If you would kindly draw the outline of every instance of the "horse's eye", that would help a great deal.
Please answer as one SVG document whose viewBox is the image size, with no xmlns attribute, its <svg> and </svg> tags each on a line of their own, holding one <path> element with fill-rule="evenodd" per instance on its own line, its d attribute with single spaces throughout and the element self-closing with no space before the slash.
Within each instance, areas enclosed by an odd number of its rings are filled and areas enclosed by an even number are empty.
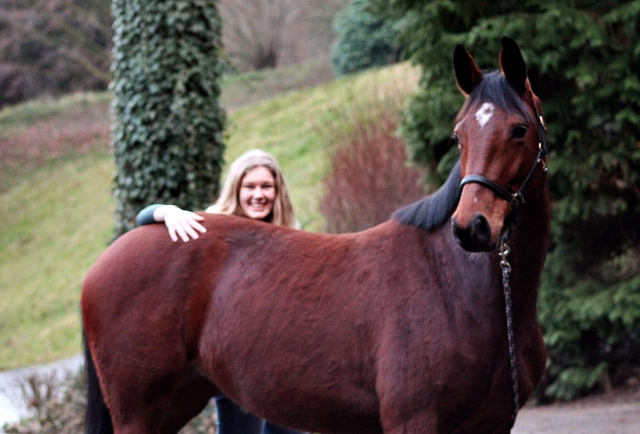
<svg viewBox="0 0 640 434">
<path fill-rule="evenodd" d="M 514 129 L 512 133 L 512 137 L 518 139 L 524 138 L 527 132 L 527 127 L 526 127 L 522 125 L 517 125 Z"/>
<path fill-rule="evenodd" d="M 450 138 L 449 145 L 452 146 L 456 146 L 460 147 L 460 142 L 459 137 L 455 134 L 453 134 Z"/>
</svg>

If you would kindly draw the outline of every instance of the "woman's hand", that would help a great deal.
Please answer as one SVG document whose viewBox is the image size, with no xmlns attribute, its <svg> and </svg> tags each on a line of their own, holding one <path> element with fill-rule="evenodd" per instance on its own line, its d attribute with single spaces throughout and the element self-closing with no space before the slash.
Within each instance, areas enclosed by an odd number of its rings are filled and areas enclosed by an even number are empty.
<svg viewBox="0 0 640 434">
<path fill-rule="evenodd" d="M 178 236 L 185 242 L 199 238 L 198 232 L 202 233 L 206 232 L 206 228 L 199 223 L 205 218 L 192 212 L 180 209 L 179 207 L 172 205 L 164 205 L 159 207 L 155 210 L 153 215 L 155 220 L 160 222 L 164 221 L 171 238 L 174 242 L 178 240 Z"/>
</svg>

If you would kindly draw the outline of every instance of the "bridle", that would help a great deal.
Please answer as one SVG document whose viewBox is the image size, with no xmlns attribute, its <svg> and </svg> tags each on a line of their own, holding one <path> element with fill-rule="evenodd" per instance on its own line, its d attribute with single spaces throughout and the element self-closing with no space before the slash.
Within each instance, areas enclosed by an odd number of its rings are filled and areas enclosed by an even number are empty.
<svg viewBox="0 0 640 434">
<path fill-rule="evenodd" d="M 539 150 L 534 165 L 520 187 L 516 192 L 512 192 L 493 181 L 481 175 L 474 174 L 464 177 L 460 184 L 460 188 L 467 184 L 477 183 L 490 189 L 501 198 L 509 202 L 511 210 L 504 223 L 505 230 L 501 238 L 498 254 L 501 258 L 500 264 L 502 272 L 502 285 L 505 304 L 511 380 L 514 404 L 514 412 L 511 417 L 511 428 L 513 427 L 520 407 L 517 366 L 514 336 L 510 281 L 511 266 L 507 259 L 510 252 L 509 242 L 511 232 L 517 223 L 517 209 L 519 204 L 524 202 L 524 191 L 540 166 L 546 175 L 547 170 L 545 158 L 548 152 L 546 140 L 546 127 L 544 120 L 537 107 L 533 106 L 538 123 Z"/>
<path fill-rule="evenodd" d="M 485 186 L 491 190 L 500 197 L 510 203 L 513 214 L 519 204 L 524 202 L 524 192 L 531 180 L 538 167 L 542 166 L 543 169 L 546 173 L 546 167 L 545 158 L 547 154 L 546 133 L 546 127 L 542 116 L 537 107 L 534 106 L 535 113 L 538 123 L 539 149 L 534 165 L 518 190 L 514 192 L 481 175 L 475 174 L 465 176 L 461 181 L 460 186 L 461 188 L 468 184 L 475 183 Z"/>
</svg>

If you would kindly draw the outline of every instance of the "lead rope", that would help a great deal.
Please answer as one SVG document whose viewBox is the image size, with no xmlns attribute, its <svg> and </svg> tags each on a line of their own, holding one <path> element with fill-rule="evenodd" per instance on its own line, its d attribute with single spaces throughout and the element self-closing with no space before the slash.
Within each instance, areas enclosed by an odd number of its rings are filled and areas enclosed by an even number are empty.
<svg viewBox="0 0 640 434">
<path fill-rule="evenodd" d="M 499 251 L 499 255 L 501 258 L 500 264 L 502 271 L 502 282 L 505 305 L 507 330 L 509 354 L 512 388 L 514 404 L 514 412 L 511 417 L 511 428 L 513 427 L 520 407 L 517 366 L 513 326 L 513 319 L 510 280 L 511 266 L 507 259 L 510 252 L 509 241 L 511 230 L 513 226 L 511 224 L 505 232 L 501 240 Z"/>
<path fill-rule="evenodd" d="M 536 116 L 538 120 L 539 150 L 534 166 L 517 192 L 513 194 L 509 200 L 511 207 L 511 211 L 507 228 L 501 239 L 499 248 L 500 264 L 502 272 L 502 282 L 505 305 L 510 368 L 514 407 L 514 411 L 511 417 L 510 428 L 514 427 L 520 405 L 517 365 L 513 325 L 513 320 L 512 303 L 510 282 L 511 266 L 508 260 L 510 249 L 509 243 L 511 231 L 517 225 L 517 207 L 519 203 L 524 202 L 523 192 L 536 170 L 538 165 L 542 165 L 543 173 L 547 172 L 546 162 L 544 158 L 547 154 L 546 133 L 546 126 L 544 120 L 537 107 L 534 107 Z"/>
</svg>

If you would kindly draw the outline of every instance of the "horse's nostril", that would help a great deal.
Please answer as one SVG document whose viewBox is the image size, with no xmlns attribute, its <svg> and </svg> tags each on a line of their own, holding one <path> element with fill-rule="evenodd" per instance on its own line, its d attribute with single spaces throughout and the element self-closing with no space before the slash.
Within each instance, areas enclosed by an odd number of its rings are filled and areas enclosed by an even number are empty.
<svg viewBox="0 0 640 434">
<path fill-rule="evenodd" d="M 454 238 L 465 250 L 477 252 L 480 251 L 490 251 L 495 247 L 493 243 L 491 243 L 491 229 L 486 218 L 480 214 L 476 214 L 467 227 L 461 227 L 455 219 L 452 220 L 452 226 Z"/>
<path fill-rule="evenodd" d="M 471 232 L 473 237 L 477 243 L 486 243 L 490 241 L 491 237 L 491 229 L 487 220 L 483 215 L 479 214 L 475 216 L 472 222 Z"/>
<path fill-rule="evenodd" d="M 460 237 L 462 228 L 458 225 L 458 223 L 455 219 L 451 219 L 451 229 L 453 229 L 453 235 L 460 243 Z"/>
<path fill-rule="evenodd" d="M 468 229 L 463 228 L 459 225 L 455 219 L 453 219 L 452 222 L 452 226 L 454 237 L 457 241 L 459 244 L 463 245 L 469 241 L 469 233 Z"/>
</svg>

